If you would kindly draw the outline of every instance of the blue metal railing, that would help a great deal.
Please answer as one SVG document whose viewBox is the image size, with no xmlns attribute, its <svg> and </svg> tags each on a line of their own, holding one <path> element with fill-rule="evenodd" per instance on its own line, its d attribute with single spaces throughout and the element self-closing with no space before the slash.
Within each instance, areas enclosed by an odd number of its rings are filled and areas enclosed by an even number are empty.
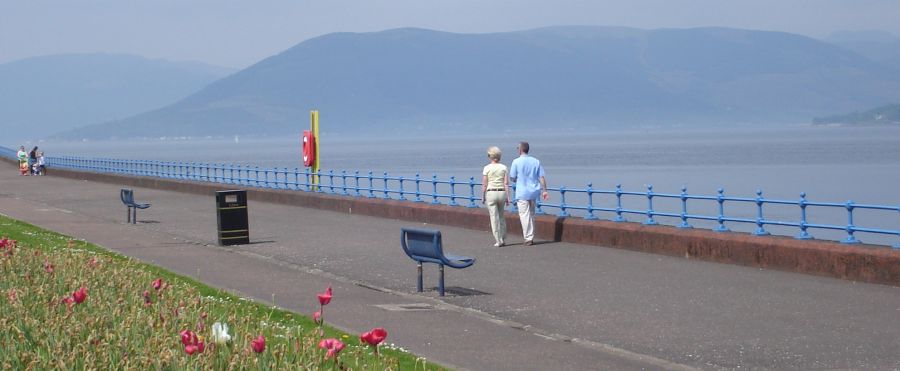
<svg viewBox="0 0 900 371">
<path fill-rule="evenodd" d="M 752 234 L 758 236 L 770 235 L 769 226 L 796 228 L 800 230 L 793 236 L 798 239 L 813 239 L 810 230 L 843 231 L 844 235 L 840 242 L 847 244 L 859 244 L 858 233 L 900 237 L 900 230 L 857 226 L 853 218 L 861 211 L 873 211 L 900 215 L 900 206 L 859 204 L 849 201 L 842 203 L 809 201 L 803 192 L 797 200 L 770 199 L 764 197 L 762 191 L 757 191 L 755 197 L 726 196 L 722 188 L 714 195 L 690 195 L 683 186 L 680 193 L 657 193 L 649 184 L 644 191 L 625 191 L 620 184 L 613 189 L 596 189 L 589 183 L 586 188 L 549 187 L 558 203 L 537 202 L 536 214 L 547 214 L 546 209 L 556 209 L 559 217 L 574 217 L 574 213 L 588 220 L 600 219 L 600 212 L 609 215 L 614 222 L 625 222 L 628 216 L 639 216 L 644 225 L 658 225 L 657 217 L 674 219 L 678 228 L 693 228 L 692 221 L 712 223 L 715 232 L 730 232 L 729 224 L 755 226 Z M 313 174 L 308 168 L 261 168 L 249 165 L 98 158 L 62 156 L 47 158 L 48 167 L 133 176 L 143 176 L 264 188 L 323 193 L 342 196 L 374 198 L 478 208 L 481 183 L 472 177 L 461 179 L 451 176 L 447 179 L 439 179 L 437 175 L 405 177 L 373 172 L 321 171 Z M 807 216 L 811 210 L 846 213 L 847 224 L 813 223 Z M 783 206 L 791 207 L 799 219 L 786 221 L 766 218 L 767 210 Z M 0 156 L 15 158 L 15 151 L 0 146 Z M 598 197 L 615 203 L 607 207 L 598 206 Z M 320 180 L 318 185 L 311 183 L 316 174 Z M 667 202 L 668 206 L 660 210 L 660 202 Z M 706 214 L 698 210 L 705 208 L 713 210 Z M 892 248 L 900 249 L 900 240 Z M 638 206 L 644 200 L 646 207 Z M 511 211 L 516 212 L 514 203 Z"/>
</svg>

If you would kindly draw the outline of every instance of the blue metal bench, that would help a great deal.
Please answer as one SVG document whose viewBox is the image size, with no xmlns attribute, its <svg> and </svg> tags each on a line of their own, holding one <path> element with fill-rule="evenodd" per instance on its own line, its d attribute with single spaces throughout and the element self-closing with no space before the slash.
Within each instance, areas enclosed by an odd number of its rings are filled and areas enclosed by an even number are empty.
<svg viewBox="0 0 900 371">
<path fill-rule="evenodd" d="M 476 259 L 471 257 L 460 256 L 444 254 L 442 246 L 441 232 L 437 230 L 433 230 L 410 228 L 401 228 L 401 245 L 405 253 L 412 259 L 417 262 L 417 292 L 423 292 L 423 272 L 422 263 L 433 263 L 439 265 L 440 274 L 438 287 L 440 296 L 444 296 L 445 292 L 444 285 L 444 265 L 459 269 L 468 267 L 474 264 Z"/>
<path fill-rule="evenodd" d="M 136 203 L 133 196 L 133 190 L 124 188 L 120 190 L 120 198 L 123 203 L 127 207 L 126 211 L 127 221 L 129 223 L 136 224 L 136 209 L 147 209 L 152 205 L 148 204 Z"/>
</svg>

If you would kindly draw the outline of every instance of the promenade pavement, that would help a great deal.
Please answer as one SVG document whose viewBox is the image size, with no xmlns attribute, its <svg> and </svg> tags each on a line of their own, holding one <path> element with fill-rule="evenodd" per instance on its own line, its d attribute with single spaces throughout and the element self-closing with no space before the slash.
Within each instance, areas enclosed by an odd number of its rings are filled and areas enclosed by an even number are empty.
<svg viewBox="0 0 900 371">
<path fill-rule="evenodd" d="M 137 225 L 127 225 L 116 185 L 60 178 L 16 176 L 14 166 L 0 163 L 0 213 L 82 239 L 245 296 L 309 315 L 317 308 L 315 293 L 333 285 L 335 298 L 328 312 L 328 322 L 355 334 L 379 325 L 388 329 L 390 341 L 432 361 L 464 369 L 490 370 L 511 369 L 709 369 L 732 368 L 777 369 L 900 369 L 900 288 L 566 243 L 544 242 L 525 248 L 519 236 L 510 236 L 511 245 L 494 249 L 490 233 L 370 217 L 250 201 L 251 245 L 217 247 L 214 197 L 135 188 L 136 200 L 154 204 L 150 209 L 139 211 Z M 440 299 L 435 293 L 437 267 L 425 265 L 426 293 L 415 293 L 415 264 L 406 257 L 398 244 L 402 225 L 440 229 L 449 252 L 478 257 L 475 265 L 464 270 L 447 269 L 448 296 Z"/>
</svg>

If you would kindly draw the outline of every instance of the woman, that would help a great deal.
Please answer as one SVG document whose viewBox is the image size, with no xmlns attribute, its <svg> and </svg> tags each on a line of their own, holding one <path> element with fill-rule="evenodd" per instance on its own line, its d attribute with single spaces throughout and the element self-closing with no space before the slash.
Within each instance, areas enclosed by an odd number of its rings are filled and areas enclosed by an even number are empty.
<svg viewBox="0 0 900 371">
<path fill-rule="evenodd" d="M 493 146 L 487 149 L 487 153 L 490 163 L 484 167 L 483 171 L 482 186 L 482 201 L 486 204 L 490 214 L 492 231 L 495 241 L 494 247 L 504 246 L 507 232 L 504 211 L 506 205 L 510 203 L 509 183 L 508 170 L 506 166 L 500 163 L 501 155 L 500 148 Z"/>
<path fill-rule="evenodd" d="M 29 172 L 28 167 L 28 154 L 26 151 L 24 146 L 20 146 L 19 152 L 18 150 L 17 155 L 19 165 L 20 175 L 28 175 Z"/>
</svg>

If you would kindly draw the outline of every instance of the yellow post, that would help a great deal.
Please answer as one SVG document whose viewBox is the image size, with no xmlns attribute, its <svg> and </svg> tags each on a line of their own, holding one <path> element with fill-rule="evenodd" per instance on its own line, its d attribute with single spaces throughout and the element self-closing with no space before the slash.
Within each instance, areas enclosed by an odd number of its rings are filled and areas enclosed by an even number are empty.
<svg viewBox="0 0 900 371">
<path fill-rule="evenodd" d="M 313 189 L 318 191 L 317 186 L 319 183 L 319 177 L 318 175 L 320 167 L 320 150 L 321 143 L 319 139 L 319 115 L 317 110 L 311 110 L 311 128 L 312 134 L 315 139 L 315 145 L 314 162 L 311 170 L 314 175 L 312 177 Z"/>
</svg>

